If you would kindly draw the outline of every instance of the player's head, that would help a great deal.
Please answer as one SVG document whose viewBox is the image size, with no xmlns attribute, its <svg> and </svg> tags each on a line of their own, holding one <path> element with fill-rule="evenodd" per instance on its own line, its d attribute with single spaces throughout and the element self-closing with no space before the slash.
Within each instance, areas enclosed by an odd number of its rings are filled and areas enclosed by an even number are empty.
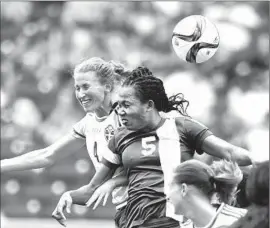
<svg viewBox="0 0 270 228">
<path fill-rule="evenodd" d="M 242 175 L 236 173 L 231 176 L 223 175 L 220 173 L 216 174 L 212 168 L 208 165 L 202 162 L 195 160 L 189 160 L 181 164 L 175 169 L 173 178 L 168 195 L 168 201 L 174 205 L 175 211 L 177 214 L 181 214 L 186 215 L 194 208 L 199 204 L 203 202 L 211 204 L 212 196 L 213 198 L 214 193 L 217 193 L 224 197 L 232 190 L 226 186 L 236 182 L 238 183 L 241 181 Z"/>
<path fill-rule="evenodd" d="M 257 165 L 257 167 L 253 168 L 251 171 L 247 180 L 246 187 L 246 192 L 248 200 L 252 203 L 261 206 L 268 206 L 269 204 L 269 161 L 265 161 Z"/>
<path fill-rule="evenodd" d="M 166 94 L 162 80 L 154 76 L 150 70 L 146 67 L 140 66 L 135 69 L 131 72 L 130 76 L 125 79 L 121 88 L 119 92 L 119 109 L 118 109 L 120 117 L 123 119 L 123 124 L 128 128 L 134 130 L 140 129 L 145 126 L 152 117 L 151 113 L 160 111 L 167 112 L 174 110 L 179 111 L 182 115 L 186 115 L 186 108 L 184 108 L 184 103 L 189 103 L 183 99 L 182 94 L 178 94 L 174 96 L 169 99 Z"/>
<path fill-rule="evenodd" d="M 102 59 L 97 57 L 94 57 L 84 61 L 75 67 L 74 72 L 75 90 L 76 96 L 82 106 L 86 112 L 92 112 L 98 109 L 98 108 L 110 105 L 112 97 L 112 93 L 115 87 L 121 82 L 128 72 L 122 64 L 111 61 L 107 62 Z"/>
<path fill-rule="evenodd" d="M 220 160 L 218 161 L 214 161 L 211 165 L 211 167 L 214 172 L 215 179 L 216 183 L 216 189 L 218 193 L 217 196 L 217 200 L 221 202 L 223 202 L 230 205 L 235 205 L 236 203 L 236 198 L 237 188 L 243 178 L 243 174 L 237 163 L 235 162 L 224 160 Z"/>
</svg>

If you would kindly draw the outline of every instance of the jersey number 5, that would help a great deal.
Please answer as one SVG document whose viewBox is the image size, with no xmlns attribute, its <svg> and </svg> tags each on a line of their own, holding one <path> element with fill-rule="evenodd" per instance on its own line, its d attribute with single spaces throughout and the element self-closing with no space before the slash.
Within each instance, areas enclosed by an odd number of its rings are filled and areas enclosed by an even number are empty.
<svg viewBox="0 0 270 228">
<path fill-rule="evenodd" d="M 154 136 L 148 136 L 150 137 L 142 138 L 142 155 L 144 156 L 148 156 L 152 155 L 155 151 L 156 149 L 156 145 L 152 143 L 156 141 L 156 137 Z"/>
</svg>

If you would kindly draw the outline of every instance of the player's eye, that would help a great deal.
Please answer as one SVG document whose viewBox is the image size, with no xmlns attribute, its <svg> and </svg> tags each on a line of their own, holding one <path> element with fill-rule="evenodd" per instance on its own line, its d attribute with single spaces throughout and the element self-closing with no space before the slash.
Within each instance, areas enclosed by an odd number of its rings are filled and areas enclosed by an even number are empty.
<svg viewBox="0 0 270 228">
<path fill-rule="evenodd" d="M 90 88 L 90 85 L 86 84 L 85 84 L 81 87 L 85 90 L 86 90 Z"/>
</svg>

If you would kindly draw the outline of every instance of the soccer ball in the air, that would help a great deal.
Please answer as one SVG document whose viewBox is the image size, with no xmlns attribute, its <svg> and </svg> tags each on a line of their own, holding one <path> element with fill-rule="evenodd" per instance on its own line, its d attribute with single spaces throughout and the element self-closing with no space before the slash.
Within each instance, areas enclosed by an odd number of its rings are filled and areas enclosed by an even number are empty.
<svg viewBox="0 0 270 228">
<path fill-rule="evenodd" d="M 220 40 L 218 31 L 215 25 L 205 17 L 200 15 L 193 15 L 187 17 L 183 19 L 175 26 L 172 37 L 172 45 L 178 57 L 188 62 L 193 63 L 201 63 L 206 61 L 210 59 L 216 52 L 219 46 L 219 42 Z"/>
</svg>

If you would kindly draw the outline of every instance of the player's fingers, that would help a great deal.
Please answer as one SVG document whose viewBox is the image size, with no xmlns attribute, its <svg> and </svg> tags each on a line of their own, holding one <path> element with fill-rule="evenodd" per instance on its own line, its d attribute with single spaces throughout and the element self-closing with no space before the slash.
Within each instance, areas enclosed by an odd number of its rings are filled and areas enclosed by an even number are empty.
<svg viewBox="0 0 270 228">
<path fill-rule="evenodd" d="M 93 210 L 95 210 L 102 200 L 103 196 L 104 195 L 100 195 L 97 200 L 93 208 Z"/>
<path fill-rule="evenodd" d="M 57 219 L 58 223 L 65 227 L 66 227 L 66 221 L 63 219 Z"/>
<path fill-rule="evenodd" d="M 58 212 L 58 208 L 55 208 L 55 209 L 52 214 L 52 217 L 56 219 L 60 219 L 61 217 L 60 213 Z"/>
<path fill-rule="evenodd" d="M 56 210 L 52 213 L 52 217 L 56 220 L 57 220 L 57 223 L 58 221 L 61 225 L 66 226 L 65 221 L 65 220 Z"/>
<path fill-rule="evenodd" d="M 109 193 L 106 193 L 105 197 L 104 195 L 103 206 L 107 205 L 106 204 L 109 196 Z"/>
<path fill-rule="evenodd" d="M 56 220 L 60 219 L 60 216 L 58 214 L 54 213 L 52 214 L 52 218 L 56 219 Z"/>
<path fill-rule="evenodd" d="M 53 219 L 56 215 L 57 217 L 57 210 L 56 207 L 52 213 L 52 214 Z"/>
<path fill-rule="evenodd" d="M 57 212 L 61 217 L 62 218 L 65 220 L 66 220 L 66 218 L 63 212 L 64 206 L 60 205 L 61 206 L 57 207 Z"/>
<path fill-rule="evenodd" d="M 71 208 L 72 202 L 71 201 L 67 201 L 66 204 L 66 211 L 67 213 L 71 213 Z"/>
<path fill-rule="evenodd" d="M 95 193 L 94 193 L 88 201 L 87 200 L 86 206 L 89 207 L 96 201 L 99 195 Z"/>
</svg>

